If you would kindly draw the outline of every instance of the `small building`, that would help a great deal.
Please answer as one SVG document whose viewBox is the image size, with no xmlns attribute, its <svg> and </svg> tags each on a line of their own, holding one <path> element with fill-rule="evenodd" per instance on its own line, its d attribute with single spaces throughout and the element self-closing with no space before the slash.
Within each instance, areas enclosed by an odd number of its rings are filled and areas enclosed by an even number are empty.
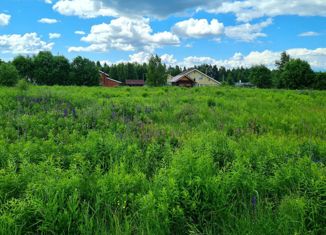
<svg viewBox="0 0 326 235">
<path fill-rule="evenodd" d="M 189 69 L 178 75 L 169 79 L 168 82 L 169 85 L 185 87 L 204 86 L 218 86 L 222 84 L 209 76 L 196 69 Z"/>
<path fill-rule="evenodd" d="M 254 84 L 253 84 L 249 82 L 243 82 L 240 80 L 239 82 L 235 83 L 235 86 L 238 87 L 255 87 Z"/>
<path fill-rule="evenodd" d="M 110 78 L 108 74 L 102 71 L 100 71 L 100 85 L 104 86 L 105 87 L 116 87 L 121 85 L 122 83 L 122 82 L 115 80 L 111 78 Z"/>
<path fill-rule="evenodd" d="M 143 86 L 145 85 L 145 81 L 143 80 L 126 80 L 125 83 L 126 86 Z"/>
</svg>

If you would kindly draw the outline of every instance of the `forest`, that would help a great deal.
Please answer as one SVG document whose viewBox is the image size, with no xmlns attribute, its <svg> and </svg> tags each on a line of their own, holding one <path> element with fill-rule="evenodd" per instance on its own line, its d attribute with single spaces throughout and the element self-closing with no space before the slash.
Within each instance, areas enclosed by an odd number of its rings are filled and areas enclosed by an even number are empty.
<svg viewBox="0 0 326 235">
<path fill-rule="evenodd" d="M 78 56 L 70 62 L 65 56 L 55 56 L 48 52 L 41 52 L 33 57 L 23 56 L 18 56 L 8 63 L 0 62 L 0 85 L 11 86 L 16 84 L 19 79 L 24 79 L 35 85 L 92 86 L 99 86 L 99 70 L 106 72 L 112 79 L 124 82 L 129 79 L 136 80 L 145 80 L 148 86 L 164 86 L 167 82 L 168 75 L 175 76 L 189 68 L 182 68 L 178 65 L 172 66 L 165 65 L 157 55 L 151 57 L 147 63 L 140 64 L 136 63 L 122 63 L 109 65 L 104 63 L 90 61 L 89 59 Z M 301 89 L 309 89 L 326 90 L 326 72 L 317 72 L 313 71 L 309 63 L 300 59 L 291 58 L 285 51 L 280 56 L 280 60 L 275 62 L 275 69 L 271 70 L 263 65 L 256 65 L 249 68 L 236 68 L 228 69 L 214 65 L 207 65 L 194 66 L 199 70 L 215 79 L 223 84 L 232 86 L 239 82 L 249 82 L 259 88 Z"/>
</svg>

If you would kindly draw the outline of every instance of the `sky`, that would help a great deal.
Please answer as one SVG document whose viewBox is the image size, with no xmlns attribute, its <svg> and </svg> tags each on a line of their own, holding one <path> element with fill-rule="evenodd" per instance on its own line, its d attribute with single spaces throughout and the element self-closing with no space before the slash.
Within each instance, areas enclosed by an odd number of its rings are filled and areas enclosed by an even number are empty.
<svg viewBox="0 0 326 235">
<path fill-rule="evenodd" d="M 189 67 L 206 63 L 229 68 L 263 64 L 273 69 L 275 60 L 279 59 L 280 53 L 284 50 L 294 58 L 300 58 L 308 61 L 314 70 L 326 70 L 326 0 L 220 0 L 166 0 L 162 1 L 154 0 L 0 0 L 0 59 L 7 61 L 11 60 L 18 55 L 33 55 L 45 50 L 50 51 L 55 55 L 63 55 L 71 60 L 79 55 L 103 63 L 135 62 L 140 63 L 146 62 L 151 55 L 158 54 L 166 65 L 177 65 Z"/>
</svg>

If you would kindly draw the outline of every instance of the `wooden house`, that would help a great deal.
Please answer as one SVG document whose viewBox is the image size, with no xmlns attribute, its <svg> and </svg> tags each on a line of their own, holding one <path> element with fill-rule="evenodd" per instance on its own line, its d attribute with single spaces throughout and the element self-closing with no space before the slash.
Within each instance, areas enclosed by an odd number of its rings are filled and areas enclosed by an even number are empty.
<svg viewBox="0 0 326 235">
<path fill-rule="evenodd" d="M 196 69 L 189 69 L 178 75 L 169 79 L 168 82 L 169 85 L 186 87 L 203 86 L 218 86 L 222 84 L 209 76 Z"/>
<path fill-rule="evenodd" d="M 105 87 L 116 87 L 121 85 L 122 83 L 122 82 L 115 80 L 111 78 L 110 78 L 108 74 L 102 71 L 100 71 L 100 85 L 104 86 Z"/>
<path fill-rule="evenodd" d="M 145 85 L 145 81 L 143 80 L 126 80 L 125 83 L 126 86 L 143 86 Z"/>
</svg>

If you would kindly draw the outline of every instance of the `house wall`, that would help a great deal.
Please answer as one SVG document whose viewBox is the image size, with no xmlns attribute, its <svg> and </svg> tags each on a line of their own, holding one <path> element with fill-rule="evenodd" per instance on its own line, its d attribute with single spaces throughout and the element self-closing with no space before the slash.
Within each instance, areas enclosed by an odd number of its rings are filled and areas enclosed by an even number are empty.
<svg viewBox="0 0 326 235">
<path fill-rule="evenodd" d="M 197 84 L 195 85 L 200 86 L 216 86 L 220 85 L 220 84 L 210 79 L 210 78 L 203 74 L 197 71 L 193 71 L 186 76 L 188 76 L 192 79 L 196 81 Z"/>
<path fill-rule="evenodd" d="M 103 74 L 101 74 L 101 82 L 100 82 L 102 86 L 109 87 L 116 87 L 120 85 L 120 84 L 111 80 L 107 79 L 105 75 Z"/>
</svg>

